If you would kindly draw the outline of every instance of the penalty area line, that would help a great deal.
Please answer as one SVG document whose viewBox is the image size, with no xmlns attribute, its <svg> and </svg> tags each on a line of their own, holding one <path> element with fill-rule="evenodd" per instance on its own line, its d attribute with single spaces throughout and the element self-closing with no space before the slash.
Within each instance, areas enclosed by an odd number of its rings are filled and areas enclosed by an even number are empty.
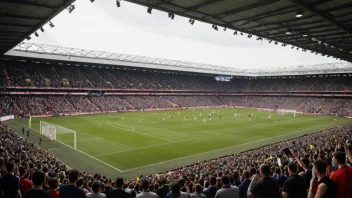
<svg viewBox="0 0 352 198">
<path fill-rule="evenodd" d="M 162 138 L 156 136 L 150 135 L 147 134 L 134 131 L 120 128 L 120 127 L 113 126 L 109 124 L 102 123 L 97 121 L 91 120 L 87 120 L 89 121 L 95 122 L 99 124 L 105 125 L 106 126 L 120 129 L 129 131 L 133 133 L 141 134 L 142 135 L 147 136 L 158 139 L 166 141 L 172 143 L 170 142 L 174 142 L 174 141 Z M 84 119 L 86 120 L 88 119 Z"/>
<path fill-rule="evenodd" d="M 276 138 L 289 135 L 311 130 L 316 128 L 314 127 L 315 128 L 310 128 L 298 131 L 296 131 L 279 135 L 266 138 L 250 142 L 248 142 L 236 145 L 226 147 L 210 151 L 199 153 L 182 157 L 164 161 L 146 165 L 129 169 L 124 170 L 121 172 L 126 172 L 134 170 L 139 169 L 146 167 L 153 166 L 158 164 L 162 164 L 164 163 L 182 159 L 194 156 L 205 154 L 209 153 L 223 150 L 231 148 L 233 148 L 249 144 L 260 142 L 267 140 Z M 338 126 L 340 125 L 333 124 L 329 124 L 327 125 L 323 125 L 315 129 L 317 130 L 321 130 L 322 127 L 333 126 Z"/>
<path fill-rule="evenodd" d="M 103 161 L 94 157 L 95 156 L 92 156 L 78 149 L 73 148 L 73 147 L 66 144 L 60 141 L 56 140 L 54 140 L 68 147 L 85 155 L 105 165 L 111 168 L 120 172 L 124 172 L 123 171 Z M 16 121 L 14 121 L 14 122 L 23 126 L 27 127 L 29 126 L 23 125 L 23 124 Z M 30 128 L 30 129 L 39 133 L 40 133 L 39 131 L 32 128 Z"/>
</svg>

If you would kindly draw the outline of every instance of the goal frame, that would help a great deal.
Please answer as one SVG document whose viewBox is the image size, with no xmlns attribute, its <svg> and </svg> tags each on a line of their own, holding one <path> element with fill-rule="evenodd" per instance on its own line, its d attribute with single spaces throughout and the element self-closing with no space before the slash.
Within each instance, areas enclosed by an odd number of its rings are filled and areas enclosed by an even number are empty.
<svg viewBox="0 0 352 198">
<path fill-rule="evenodd" d="M 292 113 L 294 117 L 296 117 L 297 111 L 293 109 L 277 109 L 277 113 Z"/>
<path fill-rule="evenodd" d="M 74 131 L 70 129 L 68 129 L 64 127 L 54 124 L 42 121 L 40 121 L 40 135 L 43 135 L 43 129 L 42 131 L 43 125 L 44 123 L 47 126 L 55 127 L 56 128 L 55 133 L 55 138 L 52 139 L 56 141 L 58 142 L 74 149 L 78 149 L 75 147 L 77 146 L 76 143 L 77 143 L 76 136 L 76 131 Z M 62 142 L 58 140 L 57 140 L 56 136 L 57 138 L 57 128 L 60 128 L 65 130 L 69 132 L 66 133 L 73 133 L 74 137 L 73 139 L 74 145 L 73 147 Z"/>
</svg>

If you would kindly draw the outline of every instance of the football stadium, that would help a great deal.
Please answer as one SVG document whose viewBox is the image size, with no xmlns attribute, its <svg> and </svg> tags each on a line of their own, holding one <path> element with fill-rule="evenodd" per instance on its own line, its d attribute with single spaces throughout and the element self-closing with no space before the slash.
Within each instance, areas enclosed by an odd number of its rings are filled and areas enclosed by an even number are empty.
<svg viewBox="0 0 352 198">
<path fill-rule="evenodd" d="M 0 1 L 0 168 L 0 198 L 18 197 L 37 198 L 112 197 L 167 198 L 190 197 L 212 198 L 227 197 L 238 198 L 267 197 L 272 198 L 305 197 L 352 198 L 352 168 L 352 3 L 347 0 L 269 0 L 237 1 L 215 0 L 119 0 L 113 1 L 30 0 L 26 1 Z M 158 42 L 167 44 L 164 36 L 156 36 L 155 45 L 139 51 L 148 55 L 132 55 L 128 47 L 108 48 L 114 45 L 132 45 L 144 48 L 145 44 L 132 43 L 136 34 L 147 42 L 154 42 L 148 28 L 138 30 L 146 32 L 138 34 L 126 31 L 131 37 L 120 38 L 119 42 L 108 39 L 109 30 L 97 31 L 105 22 L 87 30 L 83 24 L 69 24 L 69 18 L 83 18 L 94 26 L 91 16 L 82 14 L 87 7 L 98 9 L 94 17 L 106 17 L 112 9 L 119 11 L 126 25 L 120 29 L 129 29 L 135 22 L 144 27 L 147 20 L 152 20 L 157 30 L 177 31 L 176 43 L 182 43 L 182 32 L 190 31 L 189 40 L 195 40 L 193 44 L 184 44 L 184 51 L 198 49 L 187 58 L 182 58 L 171 49 L 174 41 L 170 39 L 170 48 L 158 50 Z M 97 38 L 81 41 L 81 49 L 65 40 L 70 31 L 87 32 L 92 32 Z M 209 42 L 216 43 L 212 55 L 195 42 L 213 37 L 216 33 L 229 34 L 239 40 L 229 41 L 227 36 Z M 198 30 L 178 29 L 180 20 L 192 28 L 201 23 L 212 34 L 194 35 Z M 228 53 L 229 48 L 216 46 L 238 44 L 243 52 Z M 266 59 L 254 53 L 271 54 L 272 67 L 264 67 Z M 213 64 L 212 59 L 223 59 L 235 65 L 230 67 Z M 247 63 L 236 62 L 248 54 L 252 54 Z M 195 62 L 197 54 L 211 63 Z M 154 53 L 177 58 L 160 58 L 149 56 Z M 42 39 L 45 44 L 36 43 L 48 33 L 51 40 Z M 51 29 L 59 31 L 63 35 L 54 37 Z M 297 54 L 298 64 L 289 60 Z M 100 49 L 121 49 L 120 53 Z M 286 65 L 279 67 L 274 65 L 282 60 Z M 137 19 L 131 16 L 131 12 L 142 17 Z M 150 19 L 144 15 L 158 15 Z M 166 19 L 175 23 L 166 24 Z M 252 62 L 259 67 L 250 67 Z M 124 6 L 135 10 L 124 10 Z M 248 44 L 243 44 L 244 40 L 250 40 Z M 157 18 L 166 15 L 165 19 Z"/>
</svg>

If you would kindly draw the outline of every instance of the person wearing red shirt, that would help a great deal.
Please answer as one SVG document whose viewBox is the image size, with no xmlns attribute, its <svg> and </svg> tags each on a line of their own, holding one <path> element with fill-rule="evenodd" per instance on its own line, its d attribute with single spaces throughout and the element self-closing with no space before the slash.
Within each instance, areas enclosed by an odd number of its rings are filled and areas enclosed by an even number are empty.
<svg viewBox="0 0 352 198">
<path fill-rule="evenodd" d="M 334 153 L 333 154 L 333 165 L 337 166 L 338 170 L 334 171 L 331 175 L 331 179 L 335 181 L 337 183 L 338 187 L 338 198 L 351 198 L 352 196 L 352 167 L 347 166 L 346 163 L 346 154 L 343 152 L 339 151 Z"/>
<path fill-rule="evenodd" d="M 51 198 L 58 198 L 59 196 L 59 192 L 57 190 L 59 185 L 59 181 L 58 178 L 54 177 L 52 178 L 50 178 L 48 182 L 49 186 L 49 188 L 48 192 Z"/>
<path fill-rule="evenodd" d="M 29 178 L 29 174 L 30 170 L 29 172 L 25 167 L 21 166 L 19 168 L 20 177 L 21 193 L 25 193 L 28 189 L 32 188 L 32 186 L 31 181 L 27 178 Z"/>
</svg>

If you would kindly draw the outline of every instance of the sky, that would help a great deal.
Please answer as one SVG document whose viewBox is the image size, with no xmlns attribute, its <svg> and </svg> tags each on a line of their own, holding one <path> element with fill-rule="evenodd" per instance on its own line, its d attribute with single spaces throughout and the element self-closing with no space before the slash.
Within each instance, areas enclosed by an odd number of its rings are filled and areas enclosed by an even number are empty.
<svg viewBox="0 0 352 198">
<path fill-rule="evenodd" d="M 31 36 L 33 38 L 29 42 L 52 45 L 119 53 L 187 61 L 217 65 L 242 69 L 251 69 L 267 67 L 281 67 L 316 64 L 342 62 L 332 58 L 324 57 L 307 52 L 293 50 L 289 47 L 282 47 L 264 40 L 259 42 L 253 36 L 250 40 L 246 35 L 242 36 L 237 36 L 233 35 L 233 31 L 224 31 L 220 27 L 218 32 L 212 29 L 211 25 L 197 21 L 192 25 L 187 22 L 190 19 L 175 15 L 174 21 L 168 18 L 168 13 L 162 12 L 154 9 L 151 14 L 146 13 L 148 8 L 124 1 L 121 1 L 121 7 L 116 7 L 116 1 L 112 0 L 95 0 L 94 4 L 87 0 L 79 0 L 75 2 L 75 9 L 70 15 L 66 9 L 64 10 L 52 20 L 55 27 L 50 29 L 49 25 L 44 25 L 45 33 L 38 31 L 39 37 Z"/>
</svg>

